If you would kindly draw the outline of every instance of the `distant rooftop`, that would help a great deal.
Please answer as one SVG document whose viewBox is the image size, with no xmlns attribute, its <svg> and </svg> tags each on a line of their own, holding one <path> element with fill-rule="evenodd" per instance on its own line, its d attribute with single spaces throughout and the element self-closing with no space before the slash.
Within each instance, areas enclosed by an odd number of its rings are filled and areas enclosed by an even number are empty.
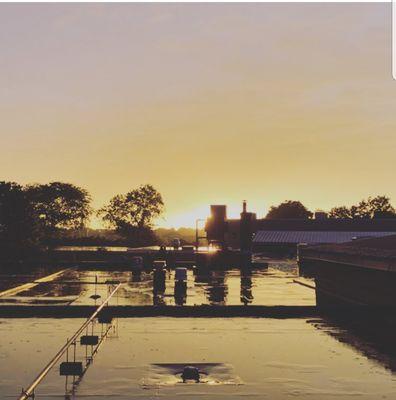
<svg viewBox="0 0 396 400">
<path fill-rule="evenodd" d="M 386 236 L 395 235 L 395 232 L 384 232 L 362 231 L 303 231 L 273 230 L 259 230 L 254 237 L 253 242 L 257 244 L 296 244 L 300 243 L 315 244 L 346 243 L 355 239 L 370 238 L 377 238 Z"/>
</svg>

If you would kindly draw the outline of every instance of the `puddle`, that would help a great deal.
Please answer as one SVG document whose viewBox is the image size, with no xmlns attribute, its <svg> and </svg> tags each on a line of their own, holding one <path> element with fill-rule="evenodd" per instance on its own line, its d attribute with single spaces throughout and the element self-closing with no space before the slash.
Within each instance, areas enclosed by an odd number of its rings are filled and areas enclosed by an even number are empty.
<svg viewBox="0 0 396 400">
<path fill-rule="evenodd" d="M 106 298 L 109 290 L 106 281 L 113 280 L 118 280 L 124 284 L 110 304 L 127 305 L 249 305 L 316 305 L 315 291 L 292 281 L 298 276 L 295 262 L 281 262 L 273 261 L 267 270 L 241 271 L 237 269 L 225 271 L 200 271 L 196 269 L 189 269 L 187 275 L 187 286 L 185 292 L 178 292 L 175 286 L 175 271 L 166 272 L 165 281 L 159 285 L 154 282 L 153 274 L 147 271 L 139 273 L 127 271 L 79 270 L 68 271 L 49 282 L 43 282 L 27 290 L 22 291 L 10 297 L 0 297 L 0 303 L 5 304 L 25 303 L 46 304 L 57 303 L 62 304 L 91 305 L 100 304 L 102 299 Z"/>
<path fill-rule="evenodd" d="M 106 340 L 75 391 L 74 398 L 161 399 L 260 399 L 282 400 L 289 398 L 324 400 L 359 398 L 365 400 L 389 399 L 396 398 L 396 376 L 385 365 L 370 357 L 359 347 L 353 335 L 349 337 L 350 344 L 345 344 L 347 332 L 342 331 L 343 339 L 342 343 L 328 332 L 317 328 L 310 320 L 302 319 L 283 320 L 244 318 L 160 318 L 119 319 L 117 335 Z M 0 377 L 0 398 L 15 398 L 23 387 L 27 386 L 65 342 L 66 337 L 76 330 L 84 320 L 72 319 L 17 319 L 13 320 L 0 320 Z M 59 364 L 49 374 L 36 391 L 36 399 L 64 398 L 65 386 L 70 385 L 59 373 Z M 189 382 L 182 384 L 181 373 L 186 365 L 196 366 L 201 372 L 201 383 Z M 77 360 L 84 360 L 86 347 L 78 345 L 77 350 Z M 100 333 L 101 326 L 96 324 L 95 332 Z M 337 326 L 332 326 L 332 331 L 337 333 Z"/>
<path fill-rule="evenodd" d="M 181 384 L 186 384 L 227 385 L 238 385 L 242 384 L 241 379 L 235 375 L 233 368 L 230 364 L 216 363 L 196 363 L 189 362 L 185 363 L 167 363 L 151 364 L 149 367 L 149 373 L 148 377 L 143 379 L 142 384 L 142 388 L 146 389 L 155 388 L 159 386 L 169 386 Z M 193 379 L 189 379 L 183 382 L 183 372 L 186 367 L 189 368 L 195 368 L 199 374 L 199 382 L 197 382 Z"/>
</svg>

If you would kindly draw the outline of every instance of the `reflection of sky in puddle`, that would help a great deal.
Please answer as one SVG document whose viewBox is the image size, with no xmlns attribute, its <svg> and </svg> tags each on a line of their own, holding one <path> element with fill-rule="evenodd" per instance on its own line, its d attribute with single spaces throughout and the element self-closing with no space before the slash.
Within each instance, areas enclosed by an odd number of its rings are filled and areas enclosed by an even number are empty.
<svg viewBox="0 0 396 400">
<path fill-rule="evenodd" d="M 190 366 L 195 367 L 199 370 L 200 376 L 199 384 L 214 385 L 237 385 L 242 384 L 240 378 L 236 376 L 231 365 L 220 363 L 189 363 L 169 363 L 151 364 L 149 367 L 149 371 L 148 376 L 143 379 L 141 384 L 144 389 L 151 389 L 160 386 L 170 386 L 180 384 L 191 384 L 196 382 L 190 380 L 184 383 L 181 376 L 184 366 Z"/>
<path fill-rule="evenodd" d="M 184 304 L 191 305 L 211 304 L 216 305 L 239 305 L 243 304 L 264 305 L 315 305 L 315 294 L 313 290 L 293 282 L 297 275 L 295 262 L 271 262 L 269 270 L 243 271 L 236 270 L 200 272 L 189 268 L 188 273 L 187 290 Z M 67 272 L 50 282 L 41 283 L 31 289 L 21 292 L 10 298 L 0 296 L 0 302 L 4 304 L 20 301 L 25 303 L 46 304 L 58 301 L 59 304 L 66 303 L 85 305 L 95 304 L 91 296 L 96 295 L 102 296 L 95 303 L 99 304 L 108 294 L 108 285 L 104 284 L 108 280 L 119 280 L 124 284 L 110 304 L 124 305 L 154 305 L 158 304 L 175 305 L 175 290 L 174 271 L 166 273 L 165 289 L 155 293 L 152 274 L 148 272 L 134 273 L 130 271 L 76 270 Z M 95 279 L 99 282 L 95 286 Z"/>
</svg>

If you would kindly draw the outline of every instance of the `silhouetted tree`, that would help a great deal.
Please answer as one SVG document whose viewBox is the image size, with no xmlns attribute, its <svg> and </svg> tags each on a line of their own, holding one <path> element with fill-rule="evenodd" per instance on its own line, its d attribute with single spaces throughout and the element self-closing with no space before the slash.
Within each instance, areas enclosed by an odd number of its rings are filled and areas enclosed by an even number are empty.
<svg viewBox="0 0 396 400">
<path fill-rule="evenodd" d="M 377 219 L 392 218 L 396 218 L 396 213 L 391 211 L 375 211 L 372 218 Z"/>
<path fill-rule="evenodd" d="M 268 212 L 265 218 L 272 219 L 307 219 L 312 217 L 313 213 L 306 208 L 301 202 L 288 200 L 284 202 L 277 206 L 272 206 Z"/>
<path fill-rule="evenodd" d="M 379 195 L 373 198 L 369 197 L 365 205 L 365 214 L 367 217 L 374 218 L 383 216 L 388 217 L 395 217 L 396 215 L 395 208 L 391 205 L 390 200 L 387 196 Z"/>
<path fill-rule="evenodd" d="M 340 206 L 338 207 L 333 207 L 328 214 L 328 217 L 331 218 L 339 218 L 344 219 L 351 218 L 350 210 L 348 207 L 344 206 Z"/>
<path fill-rule="evenodd" d="M 339 207 L 333 207 L 328 214 L 329 219 L 330 218 L 334 218 L 349 219 L 360 218 L 360 211 L 358 206 L 352 206 L 349 208 L 345 206 L 341 206 Z"/>
<path fill-rule="evenodd" d="M 394 207 L 391 205 L 390 200 L 387 196 L 382 196 L 381 195 L 374 197 L 370 197 L 366 200 L 360 201 L 357 205 L 353 205 L 349 208 L 345 206 L 337 207 L 332 208 L 329 213 L 329 218 L 348 218 L 352 219 L 361 218 L 396 218 L 396 213 Z"/>
<path fill-rule="evenodd" d="M 28 253 L 39 248 L 42 237 L 42 226 L 26 192 L 22 186 L 14 182 L 6 182 L 2 181 L 0 184 L 0 250 L 1 256 L 6 258 L 21 259 Z"/>
<path fill-rule="evenodd" d="M 124 195 L 117 195 L 112 198 L 108 204 L 97 212 L 109 226 L 114 228 L 122 235 L 129 238 L 134 241 L 142 242 L 142 237 L 149 238 L 154 219 L 162 213 L 164 208 L 163 200 L 161 194 L 151 185 L 142 185 Z"/>
<path fill-rule="evenodd" d="M 56 182 L 52 182 L 48 184 L 37 184 L 28 186 L 26 192 L 29 197 L 32 204 L 45 229 L 46 235 L 50 236 L 62 229 L 78 229 L 83 227 L 90 215 L 92 211 L 90 206 L 91 198 L 86 190 L 69 183 Z"/>
</svg>

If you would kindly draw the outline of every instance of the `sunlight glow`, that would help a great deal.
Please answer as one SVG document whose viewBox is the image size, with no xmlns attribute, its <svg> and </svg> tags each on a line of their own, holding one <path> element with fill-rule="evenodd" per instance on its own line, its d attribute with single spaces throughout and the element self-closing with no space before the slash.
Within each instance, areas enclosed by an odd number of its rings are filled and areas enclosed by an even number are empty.
<svg viewBox="0 0 396 400">
<path fill-rule="evenodd" d="M 176 214 L 171 214 L 167 217 L 157 220 L 157 226 L 162 227 L 171 227 L 175 228 L 186 227 L 195 228 L 197 219 L 206 220 L 210 214 L 210 209 L 209 205 L 205 205 L 192 209 L 188 210 L 182 213 Z M 201 221 L 199 223 L 199 227 L 203 227 L 205 222 Z"/>
<path fill-rule="evenodd" d="M 169 214 L 169 215 L 157 221 L 156 225 L 160 227 L 171 227 L 176 228 L 185 227 L 196 228 L 196 220 L 206 220 L 210 215 L 210 204 L 227 204 L 227 217 L 230 219 L 238 219 L 242 210 L 242 199 L 240 203 L 219 201 L 212 201 L 209 203 L 190 209 L 182 213 Z M 248 210 L 254 212 L 258 212 L 258 216 L 261 215 L 259 206 L 259 202 L 248 202 Z M 199 221 L 199 226 L 200 228 L 204 226 L 204 221 Z"/>
</svg>

